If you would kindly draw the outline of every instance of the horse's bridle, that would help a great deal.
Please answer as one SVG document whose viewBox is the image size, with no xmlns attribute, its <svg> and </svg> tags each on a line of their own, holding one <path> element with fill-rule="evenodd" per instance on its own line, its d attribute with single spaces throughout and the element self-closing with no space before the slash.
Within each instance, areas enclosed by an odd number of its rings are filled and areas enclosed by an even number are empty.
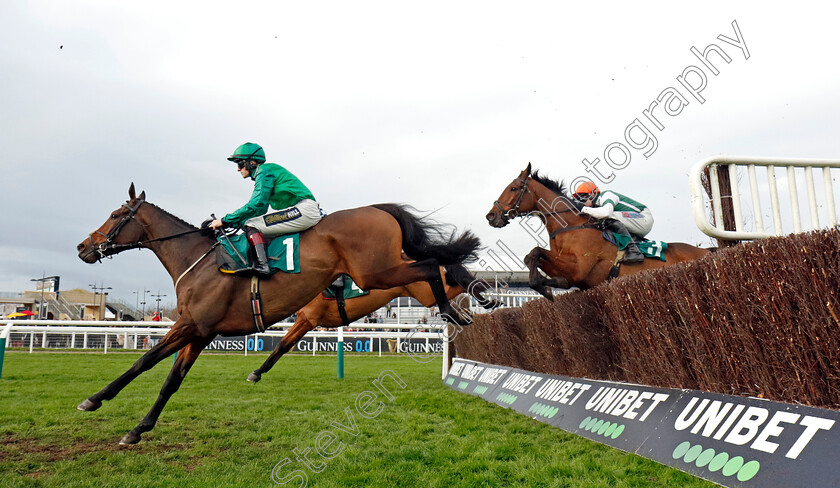
<svg viewBox="0 0 840 488">
<path fill-rule="evenodd" d="M 494 201 L 494 207 L 498 209 L 504 220 L 507 221 L 510 219 L 515 218 L 519 215 L 519 208 L 523 200 L 525 195 L 529 190 L 529 182 L 530 178 L 526 176 L 525 178 L 518 178 L 514 181 L 522 183 L 522 187 L 514 203 L 510 208 L 506 210 L 502 207 L 503 203 L 498 200 Z M 553 210 L 548 212 L 532 211 L 531 214 L 535 213 L 545 217 L 556 215 L 572 211 L 572 208 L 567 208 L 559 211 Z"/>
<path fill-rule="evenodd" d="M 505 221 L 515 218 L 519 215 L 519 208 L 525 195 L 528 190 L 529 182 L 529 177 L 519 178 L 514 181 L 522 183 L 522 187 L 513 205 L 506 210 L 502 207 L 503 203 L 498 200 L 494 201 L 494 207 L 498 210 Z"/>
<path fill-rule="evenodd" d="M 113 242 L 119 233 L 128 222 L 134 218 L 141 204 L 146 201 L 143 199 L 137 199 L 134 206 L 129 206 L 128 202 L 121 206 L 128 209 L 128 213 L 106 234 L 98 230 L 89 234 L 89 239 L 92 251 L 99 253 L 98 261 L 108 256 L 107 251 L 115 249 L 123 250 L 126 246 L 139 247 L 140 243 L 124 244 L 117 244 Z M 94 234 L 98 234 L 104 237 L 105 241 L 96 246 L 92 238 Z"/>
<path fill-rule="evenodd" d="M 114 254 L 125 250 L 139 248 L 144 246 L 149 243 L 171 239 L 198 232 L 204 231 L 204 229 L 196 229 L 183 232 L 168 236 L 131 243 L 120 244 L 112 242 L 118 235 L 128 222 L 134 219 L 140 206 L 146 201 L 141 198 L 136 200 L 134 206 L 129 206 L 127 202 L 121 206 L 128 209 L 128 213 L 106 234 L 98 230 L 94 231 L 89 235 L 89 239 L 92 251 L 98 253 L 97 261 L 110 256 L 107 251 L 115 251 L 110 254 Z M 96 246 L 92 240 L 93 234 L 98 234 L 104 237 L 105 241 Z"/>
</svg>

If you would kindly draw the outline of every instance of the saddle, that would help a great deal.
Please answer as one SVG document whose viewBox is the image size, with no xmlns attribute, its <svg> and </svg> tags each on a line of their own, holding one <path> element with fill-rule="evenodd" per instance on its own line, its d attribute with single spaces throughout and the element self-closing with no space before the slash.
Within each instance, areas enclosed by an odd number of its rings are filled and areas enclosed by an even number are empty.
<svg viewBox="0 0 840 488">
<path fill-rule="evenodd" d="M 324 300 L 335 300 L 341 320 L 343 325 L 347 325 L 351 322 L 346 312 L 345 299 L 355 298 L 369 294 L 369 292 L 361 289 L 352 279 L 349 275 L 343 274 L 329 287 L 323 291 L 321 295 Z"/>
<path fill-rule="evenodd" d="M 342 298 L 347 299 L 355 298 L 361 296 L 368 295 L 369 292 L 361 289 L 350 277 L 351 276 L 345 274 L 343 282 Z M 322 298 L 329 300 L 336 300 L 338 297 L 338 291 L 335 286 L 331 286 L 322 292 Z"/>
<path fill-rule="evenodd" d="M 224 273 L 235 273 L 240 270 L 249 268 L 253 259 L 251 247 L 245 234 L 237 234 L 232 236 L 222 235 L 216 238 L 220 245 L 216 248 L 216 259 L 220 271 Z M 269 267 L 273 272 L 300 273 L 299 246 L 299 233 L 280 235 L 272 238 L 266 237 L 266 250 L 269 261 Z"/>
</svg>

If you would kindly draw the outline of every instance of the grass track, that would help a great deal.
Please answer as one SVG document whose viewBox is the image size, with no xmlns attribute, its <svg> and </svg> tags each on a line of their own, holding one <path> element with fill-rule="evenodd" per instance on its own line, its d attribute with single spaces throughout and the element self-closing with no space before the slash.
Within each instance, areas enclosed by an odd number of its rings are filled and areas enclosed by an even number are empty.
<svg viewBox="0 0 840 488">
<path fill-rule="evenodd" d="M 202 355 L 165 409 L 155 429 L 137 446 L 119 447 L 117 441 L 141 420 L 155 399 L 171 363 L 170 359 L 140 377 L 96 412 L 79 412 L 74 407 L 131 366 L 137 354 L 33 354 L 8 352 L 0 384 L 0 486 L 276 486 L 271 477 L 273 466 L 289 457 L 291 463 L 278 469 L 278 480 L 298 469 L 306 473 L 309 487 L 381 486 L 480 487 L 711 487 L 715 485 L 657 463 L 580 438 L 469 395 L 457 393 L 441 383 L 439 362 L 423 365 L 403 357 L 346 357 L 346 379 L 336 380 L 335 357 L 292 356 L 283 358 L 257 385 L 243 380 L 266 356 Z M 408 385 L 402 390 L 387 381 L 395 397 L 392 403 L 380 394 L 385 408 L 373 419 L 358 415 L 353 402 L 362 391 L 379 391 L 370 384 L 384 370 L 392 370 Z M 329 430 L 338 436 L 330 451 L 343 443 L 343 451 L 328 461 L 311 451 L 307 455 L 321 471 L 316 473 L 297 460 L 293 450 L 313 449 L 319 433 Z M 349 406 L 360 431 L 356 437 L 330 426 L 333 421 L 349 424 L 344 408 Z M 295 478 L 286 486 L 298 486 L 301 478 Z"/>
</svg>

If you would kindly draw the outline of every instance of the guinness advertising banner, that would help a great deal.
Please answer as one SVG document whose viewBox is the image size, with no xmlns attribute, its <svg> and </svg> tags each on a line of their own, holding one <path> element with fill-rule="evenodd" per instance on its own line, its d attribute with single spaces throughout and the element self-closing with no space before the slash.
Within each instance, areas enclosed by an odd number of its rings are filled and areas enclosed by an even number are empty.
<svg viewBox="0 0 840 488">
<path fill-rule="evenodd" d="M 583 437 L 657 461 L 727 487 L 840 487 L 840 467 L 834 464 L 840 448 L 840 412 L 831 410 L 742 397 L 690 390 L 669 389 L 549 375 L 455 358 L 444 382 L 455 390 L 482 397 L 486 400 Z"/>
<path fill-rule="evenodd" d="M 397 340 L 378 337 L 365 336 L 346 332 L 344 339 L 344 353 L 368 352 L 383 353 L 409 353 L 415 355 L 426 356 L 439 355 L 443 350 L 443 343 L 440 338 L 431 338 L 427 339 L 411 338 Z M 247 352 L 272 352 L 283 337 L 278 335 L 252 335 L 248 336 L 223 337 L 219 335 L 207 346 L 206 350 L 241 352 Z M 304 336 L 296 345 L 293 351 L 302 352 L 337 352 L 337 339 L 333 337 L 320 337 Z"/>
</svg>

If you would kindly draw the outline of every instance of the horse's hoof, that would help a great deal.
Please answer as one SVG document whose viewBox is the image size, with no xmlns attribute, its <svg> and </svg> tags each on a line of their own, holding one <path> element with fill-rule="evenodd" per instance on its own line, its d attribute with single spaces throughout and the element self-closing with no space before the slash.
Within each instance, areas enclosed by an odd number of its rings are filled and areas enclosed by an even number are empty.
<svg viewBox="0 0 840 488">
<path fill-rule="evenodd" d="M 545 287 L 542 287 L 538 288 L 533 288 L 541 295 L 550 301 L 554 301 L 554 297 L 552 292 L 551 292 L 549 288 Z"/>
<path fill-rule="evenodd" d="M 92 401 L 89 399 L 87 399 L 81 403 L 76 408 L 81 411 L 94 411 L 101 407 L 101 402 L 97 401 L 97 402 Z"/>
<path fill-rule="evenodd" d="M 121 445 L 130 445 L 137 444 L 141 440 L 141 436 L 130 432 L 124 436 L 119 443 Z"/>
<path fill-rule="evenodd" d="M 254 372 L 253 372 L 248 375 L 247 380 L 247 381 L 255 383 L 260 381 L 261 379 L 261 374 L 258 374 Z"/>
</svg>

